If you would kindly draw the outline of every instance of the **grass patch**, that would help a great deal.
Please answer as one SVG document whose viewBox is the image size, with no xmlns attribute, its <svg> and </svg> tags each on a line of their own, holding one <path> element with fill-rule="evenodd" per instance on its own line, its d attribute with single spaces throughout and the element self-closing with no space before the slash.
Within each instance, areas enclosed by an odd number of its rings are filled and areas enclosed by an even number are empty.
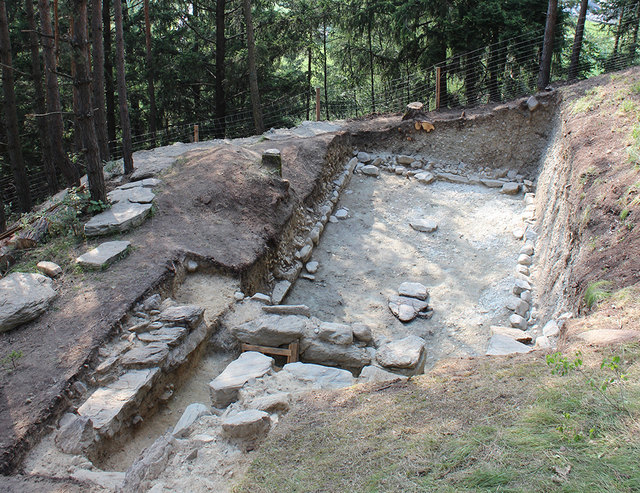
<svg viewBox="0 0 640 493">
<path fill-rule="evenodd" d="M 584 96 L 575 101 L 572 108 L 572 113 L 576 114 L 579 113 L 585 113 L 597 109 L 603 102 L 605 98 L 605 94 L 603 88 L 597 87 L 586 91 Z"/>
<path fill-rule="evenodd" d="M 415 378 L 406 384 L 352 389 L 337 393 L 314 394 L 300 403 L 284 418 L 259 450 L 243 481 L 235 487 L 234 492 L 321 492 L 504 491 L 635 491 L 640 481 L 640 441 L 637 404 L 640 397 L 639 366 L 640 346 L 629 346 L 619 360 L 629 378 L 625 383 L 631 415 L 619 412 L 597 393 L 580 374 L 553 375 L 541 355 L 529 355 L 518 360 L 482 359 L 450 363 L 446 370 Z M 592 349 L 584 358 L 585 371 L 593 372 L 596 377 L 609 375 L 600 368 L 600 362 L 611 354 Z"/>
<path fill-rule="evenodd" d="M 601 280 L 592 283 L 588 286 L 583 297 L 585 305 L 589 308 L 593 308 L 601 301 L 610 297 L 612 293 L 612 282 L 607 280 Z"/>
</svg>

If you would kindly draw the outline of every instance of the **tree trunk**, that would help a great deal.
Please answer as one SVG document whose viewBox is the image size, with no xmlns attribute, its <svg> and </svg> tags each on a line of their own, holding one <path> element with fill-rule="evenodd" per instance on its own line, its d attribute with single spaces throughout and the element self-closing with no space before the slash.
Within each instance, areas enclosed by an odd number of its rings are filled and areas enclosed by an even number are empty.
<svg viewBox="0 0 640 493">
<path fill-rule="evenodd" d="M 46 101 L 48 132 L 52 156 L 55 165 L 63 174 L 69 186 L 80 186 L 80 177 L 78 169 L 69 159 L 63 148 L 63 140 L 64 128 L 60 100 L 59 89 L 56 72 L 56 57 L 53 32 L 51 20 L 49 0 L 38 0 L 38 4 L 41 23 L 43 54 L 45 71 L 46 91 Z"/>
<path fill-rule="evenodd" d="M 447 67 L 446 62 L 441 67 L 440 94 L 440 108 L 446 108 L 449 103 L 448 91 L 447 78 Z M 442 38 L 438 40 L 439 59 L 445 61 L 447 57 L 447 51 L 446 40 L 444 39 L 444 35 L 442 35 Z"/>
<path fill-rule="evenodd" d="M 581 0 L 580 9 L 575 32 L 570 65 L 568 71 L 568 79 L 572 80 L 577 77 L 579 69 L 579 61 L 583 38 L 584 33 L 584 29 L 588 5 L 588 0 Z"/>
<path fill-rule="evenodd" d="M 311 104 L 311 95 L 313 90 L 311 82 L 312 78 L 312 52 L 313 42 L 312 31 L 310 31 L 309 36 L 309 42 L 307 56 L 308 60 L 307 69 L 307 85 L 306 120 L 309 121 L 311 113 L 310 114 Z"/>
<path fill-rule="evenodd" d="M 114 142 L 116 138 L 115 94 L 113 75 L 112 41 L 111 32 L 110 5 L 110 0 L 103 0 L 102 11 L 103 32 L 104 40 L 104 53 L 105 57 L 104 64 L 104 71 L 106 107 L 107 134 L 109 142 Z"/>
<path fill-rule="evenodd" d="M 243 4 L 244 14 L 246 26 L 249 78 L 251 98 L 252 107 L 255 129 L 258 135 L 264 133 L 264 127 L 258 87 L 255 49 L 255 44 L 253 23 L 250 0 L 242 0 Z"/>
<path fill-rule="evenodd" d="M 29 184 L 23 158 L 19 134 L 19 124 L 17 115 L 12 61 L 8 22 L 6 10 L 5 0 L 0 0 L 0 60 L 2 64 L 2 82 L 4 97 L 4 114 L 7 136 L 10 162 L 18 197 L 19 208 L 23 212 L 28 212 L 32 206 Z"/>
<path fill-rule="evenodd" d="M 201 96 L 200 73 L 200 69 L 194 72 L 196 79 L 191 86 L 193 93 L 193 120 L 198 122 L 201 114 Z M 199 68 L 200 63 L 199 56 L 199 36 L 195 36 L 194 41 L 193 51 L 196 56 L 197 63 Z M 197 0 L 192 0 L 192 18 L 197 19 L 199 15 L 199 9 Z M 198 27 L 197 20 L 193 22 Z"/>
<path fill-rule="evenodd" d="M 2 193 L 0 190 L 0 233 L 3 233 L 6 229 L 6 222 L 5 209 L 4 202 L 2 198 Z"/>
<path fill-rule="evenodd" d="M 216 5 L 216 68 L 215 97 L 216 119 L 218 123 L 215 130 L 215 134 L 217 138 L 225 138 L 226 123 L 225 121 L 226 115 L 225 82 L 225 47 L 226 43 L 225 30 L 225 12 L 226 0 L 217 0 Z"/>
<path fill-rule="evenodd" d="M 35 97 L 35 108 L 37 113 L 36 122 L 41 146 L 43 162 L 47 181 L 48 191 L 52 196 L 59 190 L 59 186 L 55 167 L 53 162 L 45 115 L 46 111 L 46 106 L 44 90 L 42 79 L 43 76 L 41 66 L 39 50 L 39 43 L 33 5 L 33 0 L 25 0 L 30 47 L 31 63 Z"/>
<path fill-rule="evenodd" d="M 629 61 L 632 65 L 636 56 L 637 46 L 638 33 L 640 25 L 640 0 L 636 4 L 636 8 L 634 13 L 633 24 L 632 39 L 631 43 L 629 47 Z"/>
<path fill-rule="evenodd" d="M 323 18 L 323 62 L 324 84 L 325 105 L 326 117 L 327 121 L 330 120 L 329 105 L 328 91 L 327 76 L 327 31 L 326 20 L 327 19 Z"/>
<path fill-rule="evenodd" d="M 100 152 L 94 124 L 94 107 L 92 103 L 91 74 L 89 58 L 87 22 L 87 0 L 73 0 L 74 9 L 73 32 L 71 43 L 75 68 L 74 87 L 77 97 L 76 119 L 83 149 L 87 171 L 89 188 L 92 200 L 106 202 L 106 194 L 103 170 L 100 158 Z"/>
<path fill-rule="evenodd" d="M 374 66 L 373 62 L 374 60 L 372 46 L 372 20 L 371 16 L 373 15 L 370 11 L 367 26 L 368 47 L 370 74 L 370 85 L 372 108 L 372 113 L 376 113 L 375 99 L 374 76 Z"/>
<path fill-rule="evenodd" d="M 464 84 L 466 100 L 466 104 L 470 107 L 478 103 L 478 71 L 474 59 L 476 58 L 472 55 L 465 55 L 465 75 Z"/>
<path fill-rule="evenodd" d="M 157 126 L 157 119 L 156 104 L 154 82 L 154 67 L 151 48 L 151 25 L 149 11 L 149 0 L 144 0 L 145 35 L 145 39 L 147 78 L 147 88 L 149 100 L 150 114 L 149 128 L 153 139 L 155 141 Z"/>
<path fill-rule="evenodd" d="M 620 7 L 620 12 L 614 39 L 614 45 L 612 53 L 612 58 L 615 64 L 615 60 L 619 46 L 619 42 L 622 35 L 623 23 L 625 12 L 625 7 L 624 5 Z"/>
<path fill-rule="evenodd" d="M 551 72 L 551 66 L 553 51 L 555 28 L 557 14 L 558 0 L 549 0 L 547 14 L 543 47 L 537 84 L 538 90 L 542 90 L 549 84 Z"/>
<path fill-rule="evenodd" d="M 121 0 L 114 0 L 114 19 L 116 30 L 116 70 L 118 89 L 118 96 L 122 134 L 122 142 L 124 166 L 124 173 L 128 175 L 134 171 L 133 163 L 130 122 L 127 99 L 127 93 L 125 71 L 125 54 L 123 28 L 123 23 L 122 4 Z"/>
<path fill-rule="evenodd" d="M 107 162 L 110 158 L 105 109 L 104 66 L 104 50 L 102 26 L 102 7 L 101 0 L 92 0 L 91 24 L 93 72 L 92 85 L 93 90 L 94 114 L 94 120 L 101 160 Z"/>
</svg>

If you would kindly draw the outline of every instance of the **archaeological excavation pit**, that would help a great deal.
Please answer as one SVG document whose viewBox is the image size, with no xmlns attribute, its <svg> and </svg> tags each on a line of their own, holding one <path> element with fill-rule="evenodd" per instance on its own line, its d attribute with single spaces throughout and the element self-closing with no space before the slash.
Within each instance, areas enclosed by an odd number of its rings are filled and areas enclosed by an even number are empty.
<svg viewBox="0 0 640 493">
<path fill-rule="evenodd" d="M 23 467 L 27 473 L 54 476 L 61 471 L 79 481 L 87 481 L 111 491 L 124 487 L 124 491 L 227 490 L 251 461 L 251 451 L 303 391 L 340 388 L 359 383 L 400 379 L 423 372 L 443 358 L 531 351 L 537 335 L 539 344 L 550 344 L 539 324 L 553 307 L 536 304 L 537 272 L 535 266 L 540 228 L 535 202 L 539 170 L 551 140 L 556 96 L 552 93 L 495 108 L 472 117 L 444 115 L 430 132 L 394 117 L 361 122 L 328 137 L 323 170 L 317 173 L 307 195 L 294 204 L 277 237 L 256 263 L 234 271 L 194 252 L 181 252 L 167 269 L 164 282 L 149 289 L 120 322 L 114 337 L 100 349 L 85 380 L 91 391 L 75 393 L 72 409 L 29 455 Z M 288 193 L 289 183 L 274 177 L 274 188 Z M 283 178 L 291 151 L 282 152 Z M 270 147 L 285 147 L 275 138 Z"/>
</svg>

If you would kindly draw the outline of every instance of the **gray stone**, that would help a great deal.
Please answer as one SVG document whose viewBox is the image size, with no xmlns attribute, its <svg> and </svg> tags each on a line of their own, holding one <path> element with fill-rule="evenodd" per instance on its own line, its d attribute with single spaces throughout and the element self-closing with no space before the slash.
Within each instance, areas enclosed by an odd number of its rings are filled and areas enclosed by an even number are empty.
<svg viewBox="0 0 640 493">
<path fill-rule="evenodd" d="M 331 215 L 329 218 L 329 222 L 334 224 L 338 222 L 338 220 L 335 216 Z"/>
<path fill-rule="evenodd" d="M 428 303 L 414 298 L 399 296 L 390 297 L 388 306 L 391 311 L 397 318 L 403 322 L 409 322 L 419 315 L 422 311 L 423 314 L 428 308 Z"/>
<path fill-rule="evenodd" d="M 262 154 L 262 166 L 263 166 L 275 172 L 280 176 L 282 175 L 282 159 L 280 150 L 276 149 L 266 149 Z"/>
<path fill-rule="evenodd" d="M 143 307 L 145 311 L 156 310 L 160 309 L 161 304 L 162 300 L 160 294 L 155 294 L 150 296 L 144 301 L 143 306 Z"/>
<path fill-rule="evenodd" d="M 266 395 L 253 400 L 247 405 L 248 407 L 269 413 L 285 413 L 289 411 L 291 396 L 289 392 L 279 392 L 278 393 Z"/>
<path fill-rule="evenodd" d="M 338 210 L 337 210 L 335 214 L 335 217 L 340 220 L 343 220 L 348 218 L 348 210 L 342 208 Z"/>
<path fill-rule="evenodd" d="M 504 183 L 500 191 L 500 193 L 510 195 L 515 195 L 519 193 L 520 189 L 520 184 L 515 182 L 507 182 L 509 183 Z"/>
<path fill-rule="evenodd" d="M 147 320 L 143 320 L 143 321 L 128 328 L 128 331 L 134 333 L 140 333 L 152 330 L 150 327 L 150 322 Z"/>
<path fill-rule="evenodd" d="M 305 349 L 302 355 L 304 360 L 310 363 L 358 369 L 363 367 L 369 364 L 371 360 L 369 353 L 364 348 L 348 345 L 348 346 L 329 343 L 314 339 L 305 339 L 302 340 L 302 344 Z"/>
<path fill-rule="evenodd" d="M 547 336 L 543 335 L 538 337 L 537 336 L 535 343 L 535 348 L 538 349 L 548 349 L 552 347 L 552 346 L 551 342 Z"/>
<path fill-rule="evenodd" d="M 267 412 L 251 409 L 226 418 L 222 422 L 222 428 L 223 432 L 227 437 L 252 444 L 257 440 L 267 435 L 271 426 L 271 418 Z"/>
<path fill-rule="evenodd" d="M 421 161 L 415 160 L 409 164 L 412 169 L 418 169 L 422 168 L 423 164 Z"/>
<path fill-rule="evenodd" d="M 152 384 L 156 376 L 161 371 L 157 368 L 151 369 L 131 370 L 121 376 L 115 381 L 104 387 L 97 389 L 80 407 L 77 411 L 79 415 L 90 418 L 96 431 L 107 436 L 112 436 L 120 428 L 122 421 L 135 412 L 140 401 Z"/>
<path fill-rule="evenodd" d="M 120 186 L 119 189 L 128 189 L 138 187 L 143 187 L 152 188 L 160 184 L 162 182 L 158 179 L 152 178 L 148 178 L 142 180 L 134 181 Z"/>
<path fill-rule="evenodd" d="M 125 202 L 145 204 L 149 204 L 153 202 L 155 195 L 149 188 L 140 187 L 128 188 L 123 189 L 119 187 L 107 194 L 107 199 L 113 204 L 121 202 Z"/>
<path fill-rule="evenodd" d="M 126 202 L 118 202 L 109 209 L 93 217 L 85 224 L 84 229 L 85 235 L 89 237 L 111 234 L 117 232 L 124 232 L 138 226 L 143 223 L 150 213 L 152 208 L 152 204 L 142 204 Z"/>
<path fill-rule="evenodd" d="M 65 453 L 77 455 L 83 454 L 86 449 L 94 442 L 96 436 L 93 424 L 90 418 L 69 413 L 55 436 L 55 443 L 58 449 Z"/>
<path fill-rule="evenodd" d="M 364 152 L 358 152 L 357 157 L 357 159 L 359 162 L 366 163 L 370 162 L 372 159 L 370 155 L 368 153 Z"/>
<path fill-rule="evenodd" d="M 521 274 L 525 276 L 530 276 L 530 270 L 527 265 L 517 264 L 516 269 L 516 273 Z"/>
<path fill-rule="evenodd" d="M 171 347 L 176 345 L 185 337 L 188 332 L 186 328 L 180 327 L 164 327 L 160 329 L 138 334 L 138 339 L 143 342 L 148 343 L 153 343 L 155 342 L 164 343 Z"/>
<path fill-rule="evenodd" d="M 376 359 L 380 365 L 386 368 L 401 369 L 408 369 L 422 371 L 425 353 L 424 349 L 425 343 L 424 339 L 414 335 L 410 335 L 402 339 L 393 341 L 382 345 L 376 353 Z"/>
<path fill-rule="evenodd" d="M 283 300 L 287 294 L 291 286 L 291 282 L 286 280 L 281 280 L 276 283 L 273 289 L 271 296 L 272 303 L 275 305 L 279 305 Z"/>
<path fill-rule="evenodd" d="M 543 328 L 543 335 L 547 337 L 553 337 L 558 336 L 560 332 L 560 328 L 555 320 L 552 319 L 547 322 Z"/>
<path fill-rule="evenodd" d="M 265 294 L 257 292 L 252 297 L 251 295 L 250 299 L 256 301 L 263 303 L 270 304 L 271 302 L 271 297 Z"/>
<path fill-rule="evenodd" d="M 314 245 L 317 245 L 319 241 L 321 233 L 320 229 L 316 226 L 311 231 L 310 230 L 309 237 Z"/>
<path fill-rule="evenodd" d="M 308 262 L 305 267 L 308 273 L 309 272 L 310 274 L 314 274 L 318 271 L 319 265 L 320 264 L 316 261 L 310 261 L 312 262 Z"/>
<path fill-rule="evenodd" d="M 188 436 L 191 431 L 191 427 L 200 417 L 211 414 L 209 407 L 199 403 L 193 403 L 188 405 L 184 412 L 172 431 L 173 436 L 180 438 Z"/>
<path fill-rule="evenodd" d="M 436 178 L 435 177 L 431 172 L 422 172 L 415 175 L 415 179 L 419 182 L 425 184 L 430 184 L 434 182 Z"/>
<path fill-rule="evenodd" d="M 418 299 L 424 301 L 430 296 L 426 287 L 420 283 L 414 282 L 404 282 L 399 286 L 398 291 L 399 295 Z"/>
<path fill-rule="evenodd" d="M 308 261 L 311 257 L 313 250 L 313 249 L 312 245 L 306 245 L 301 248 L 301 249 L 296 252 L 296 259 L 300 259 L 303 263 Z"/>
<path fill-rule="evenodd" d="M 138 347 L 135 347 L 124 354 L 120 361 L 121 365 L 126 368 L 146 368 L 154 366 L 160 366 L 166 359 L 169 352 L 168 344 L 157 342 Z"/>
<path fill-rule="evenodd" d="M 353 333 L 351 327 L 348 325 L 339 323 L 323 322 L 318 326 L 318 337 L 322 340 L 333 344 L 344 345 L 350 345 L 353 341 Z"/>
<path fill-rule="evenodd" d="M 528 312 L 530 307 L 528 303 L 519 297 L 515 296 L 511 296 L 506 303 L 506 307 L 510 310 L 523 317 Z"/>
<path fill-rule="evenodd" d="M 466 176 L 462 176 L 450 173 L 438 173 L 437 177 L 442 180 L 447 181 L 452 183 L 465 184 L 469 184 L 469 180 Z"/>
<path fill-rule="evenodd" d="M 283 367 L 282 372 L 292 377 L 317 389 L 338 389 L 351 386 L 356 381 L 350 371 L 315 364 L 296 362 L 287 364 Z"/>
<path fill-rule="evenodd" d="M 527 291 L 531 291 L 531 286 L 528 281 L 526 281 L 522 279 L 516 279 L 514 285 L 513 289 L 513 293 L 518 296 L 523 292 Z"/>
<path fill-rule="evenodd" d="M 425 232 L 429 233 L 437 231 L 438 225 L 435 221 L 426 219 L 416 219 L 411 221 L 410 222 L 410 226 L 415 230 L 421 232 Z"/>
<path fill-rule="evenodd" d="M 81 266 L 92 269 L 104 269 L 116 261 L 128 254 L 131 244 L 129 241 L 109 241 L 101 244 L 97 247 L 82 255 L 76 259 L 76 263 Z"/>
<path fill-rule="evenodd" d="M 532 263 L 532 257 L 524 253 L 519 255 L 518 260 L 518 264 L 526 266 L 530 266 Z"/>
<path fill-rule="evenodd" d="M 520 293 L 520 298 L 524 301 L 530 305 L 531 305 L 533 297 L 531 291 L 522 291 L 524 292 Z"/>
<path fill-rule="evenodd" d="M 176 443 L 171 434 L 167 433 L 157 439 L 152 445 L 145 449 L 126 472 L 123 486 L 122 493 L 136 493 L 149 490 L 151 482 L 162 474 L 165 470 Z"/>
<path fill-rule="evenodd" d="M 240 357 L 229 364 L 222 373 L 209 383 L 211 398 L 214 407 L 222 408 L 227 406 L 238 399 L 238 392 L 250 379 L 259 378 L 271 372 L 273 367 L 274 359 L 257 352 L 250 351 L 241 354 Z"/>
<path fill-rule="evenodd" d="M 506 177 L 510 180 L 515 180 L 518 175 L 518 174 L 517 170 L 514 170 L 512 169 L 508 171 Z"/>
<path fill-rule="evenodd" d="M 310 317 L 310 310 L 308 306 L 304 305 L 275 305 L 271 306 L 262 306 L 262 310 L 267 313 L 271 314 L 282 315 L 298 315 L 306 317 Z"/>
<path fill-rule="evenodd" d="M 291 315 L 282 317 L 276 315 L 268 314 L 247 322 L 238 326 L 231 327 L 230 331 L 239 341 L 250 344 L 264 345 L 274 347 L 284 344 L 288 344 L 298 339 L 304 335 L 307 327 L 308 321 L 306 317 Z"/>
<path fill-rule="evenodd" d="M 528 244 L 523 245 L 521 249 L 520 250 L 520 254 L 524 254 L 530 256 L 532 256 L 534 253 L 534 249 L 533 245 L 528 243 Z"/>
<path fill-rule="evenodd" d="M 480 181 L 483 185 L 489 188 L 502 188 L 504 184 L 504 181 L 493 179 L 481 178 Z"/>
<path fill-rule="evenodd" d="M 510 327 L 498 326 L 491 326 L 491 331 L 493 335 L 498 334 L 506 336 L 511 338 L 521 343 L 525 344 L 529 344 L 533 341 L 531 334 L 528 333 L 520 329 Z"/>
<path fill-rule="evenodd" d="M 125 472 L 116 472 L 96 470 L 81 469 L 77 469 L 71 474 L 71 478 L 84 483 L 91 483 L 96 485 L 107 491 L 120 491 L 124 483 L 125 476 Z"/>
<path fill-rule="evenodd" d="M 517 353 L 523 354 L 532 351 L 532 347 L 526 345 L 516 341 L 513 338 L 503 334 L 495 334 L 490 338 L 486 354 L 486 355 L 495 356 L 507 355 Z"/>
<path fill-rule="evenodd" d="M 234 294 L 234 300 L 238 302 L 243 301 L 245 297 L 244 293 L 240 291 L 236 291 Z"/>
<path fill-rule="evenodd" d="M 376 166 L 381 166 L 383 163 L 383 159 L 381 157 L 377 157 L 372 161 L 371 165 L 372 164 Z"/>
<path fill-rule="evenodd" d="M 369 326 L 363 323 L 353 323 L 352 328 L 353 336 L 358 340 L 367 343 L 373 341 L 373 337 L 371 329 Z"/>
<path fill-rule="evenodd" d="M 540 104 L 538 100 L 533 95 L 528 98 L 527 103 L 526 103 L 529 110 L 529 111 L 533 112 L 533 111 L 537 110 Z"/>
<path fill-rule="evenodd" d="M 379 383 L 398 380 L 405 381 L 409 378 L 405 375 L 401 375 L 390 372 L 376 366 L 371 365 L 363 368 L 358 378 L 358 380 L 364 383 Z"/>
<path fill-rule="evenodd" d="M 361 170 L 364 175 L 370 176 L 374 176 L 376 177 L 380 175 L 380 170 L 378 167 L 371 165 L 364 165 Z"/>
<path fill-rule="evenodd" d="M 522 329 L 526 329 L 527 325 L 526 319 L 525 319 L 521 316 L 514 313 L 509 317 L 509 321 L 512 327 Z"/>
<path fill-rule="evenodd" d="M 13 273 L 0 280 L 0 332 L 4 332 L 30 321 L 38 317 L 45 312 L 56 295 L 51 279 L 40 274 L 30 273 Z"/>
<path fill-rule="evenodd" d="M 414 163 L 414 159 L 412 156 L 406 155 L 399 155 L 396 157 L 396 161 L 398 164 L 405 165 L 410 165 L 413 161 Z"/>
<path fill-rule="evenodd" d="M 524 229 L 520 228 L 516 228 L 512 231 L 513 237 L 517 240 L 521 240 L 524 236 Z"/>
<path fill-rule="evenodd" d="M 36 268 L 42 273 L 47 276 L 51 278 L 56 278 L 62 274 L 62 270 L 60 266 L 53 262 L 47 261 L 41 261 L 37 263 Z"/>
<path fill-rule="evenodd" d="M 187 271 L 187 272 L 192 273 L 196 272 L 198 268 L 198 263 L 194 260 L 189 260 L 185 263 L 185 267 Z"/>
<path fill-rule="evenodd" d="M 403 175 L 403 174 L 406 170 L 406 168 L 402 166 L 396 166 L 394 169 L 394 173 L 397 175 Z"/>
<path fill-rule="evenodd" d="M 195 328 L 202 322 L 204 311 L 204 309 L 196 305 L 183 305 L 181 306 L 175 306 L 164 309 L 159 316 L 159 320 L 168 325 L 186 326 L 191 328 Z"/>
</svg>

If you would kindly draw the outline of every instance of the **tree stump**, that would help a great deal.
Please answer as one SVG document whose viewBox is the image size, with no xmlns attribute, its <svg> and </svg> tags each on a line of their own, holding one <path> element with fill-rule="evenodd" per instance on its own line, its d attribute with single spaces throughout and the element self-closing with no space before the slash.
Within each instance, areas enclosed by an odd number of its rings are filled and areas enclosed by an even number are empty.
<svg viewBox="0 0 640 493">
<path fill-rule="evenodd" d="M 416 119 L 424 116 L 425 112 L 424 111 L 424 104 L 420 102 L 412 102 L 407 105 L 407 109 L 402 119 L 405 120 Z"/>
<path fill-rule="evenodd" d="M 21 232 L 17 233 L 13 242 L 17 250 L 33 248 L 44 239 L 48 231 L 50 222 L 46 217 L 42 217 L 25 227 Z"/>
</svg>

